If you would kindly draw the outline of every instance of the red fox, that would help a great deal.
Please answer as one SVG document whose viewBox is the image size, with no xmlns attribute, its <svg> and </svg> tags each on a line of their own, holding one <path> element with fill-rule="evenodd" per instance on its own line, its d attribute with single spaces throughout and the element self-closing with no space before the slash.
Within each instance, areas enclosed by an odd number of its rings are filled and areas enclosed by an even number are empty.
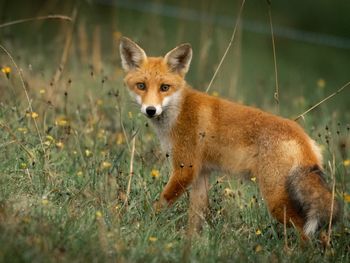
<svg viewBox="0 0 350 263">
<path fill-rule="evenodd" d="M 305 239 L 314 233 L 318 228 L 328 223 L 332 215 L 334 221 L 339 214 L 340 206 L 338 202 L 332 199 L 332 193 L 323 179 L 321 151 L 316 144 L 296 122 L 253 108 L 208 95 L 193 89 L 186 83 L 185 76 L 188 71 L 192 56 L 191 44 L 183 44 L 170 51 L 163 57 L 148 57 L 142 48 L 128 38 L 122 37 L 120 45 L 122 66 L 126 74 L 124 81 L 130 92 L 140 106 L 142 111 L 151 121 L 160 140 L 163 150 L 171 157 L 173 170 L 168 182 L 155 205 L 157 209 L 170 205 L 190 186 L 189 233 L 198 232 L 208 207 L 208 177 L 211 171 L 216 170 L 235 173 L 247 173 L 256 178 L 260 191 L 272 216 L 283 223 L 286 215 L 286 224 L 295 225 Z"/>
</svg>

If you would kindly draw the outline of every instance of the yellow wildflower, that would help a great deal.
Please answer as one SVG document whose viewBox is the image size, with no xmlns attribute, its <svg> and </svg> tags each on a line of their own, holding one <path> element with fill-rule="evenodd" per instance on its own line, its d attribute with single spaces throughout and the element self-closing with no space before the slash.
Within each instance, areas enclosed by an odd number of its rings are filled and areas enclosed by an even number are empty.
<svg viewBox="0 0 350 263">
<path fill-rule="evenodd" d="M 34 112 L 29 112 L 25 115 L 27 115 L 27 117 L 31 117 L 33 119 L 39 118 L 37 117 L 39 116 L 38 113 Z"/>
<path fill-rule="evenodd" d="M 343 194 L 344 200 L 345 202 L 350 203 L 350 194 L 345 193 L 344 196 Z"/>
<path fill-rule="evenodd" d="M 350 159 L 347 159 L 343 161 L 343 165 L 346 167 L 350 166 Z"/>
<path fill-rule="evenodd" d="M 28 131 L 29 130 L 25 127 L 21 128 L 23 127 L 21 127 L 17 129 L 18 131 L 24 133 L 22 134 L 26 134 Z"/>
<path fill-rule="evenodd" d="M 107 169 L 111 167 L 113 165 L 111 163 L 107 161 L 103 161 L 101 165 L 102 169 Z"/>
<path fill-rule="evenodd" d="M 263 247 L 259 244 L 255 246 L 254 251 L 257 252 L 257 253 L 262 251 L 263 249 Z"/>
<path fill-rule="evenodd" d="M 325 87 L 326 83 L 324 79 L 320 78 L 317 82 L 317 86 L 321 89 L 323 89 Z"/>
<path fill-rule="evenodd" d="M 77 176 L 82 176 L 83 174 L 83 172 L 82 171 L 78 171 L 77 174 Z"/>
<path fill-rule="evenodd" d="M 219 96 L 219 93 L 217 91 L 213 91 L 212 94 L 212 96 L 217 97 Z"/>
<path fill-rule="evenodd" d="M 47 134 L 46 139 L 53 142 L 54 140 L 54 138 L 52 136 L 48 135 Z"/>
<path fill-rule="evenodd" d="M 234 193 L 234 191 L 233 190 L 229 188 L 225 188 L 224 191 L 224 195 L 228 197 L 228 196 L 232 196 Z"/>
<path fill-rule="evenodd" d="M 151 236 L 149 237 L 149 241 L 154 242 L 156 242 L 157 241 L 157 237 Z"/>
<path fill-rule="evenodd" d="M 90 150 L 86 149 L 85 152 L 86 157 L 91 157 L 92 156 L 92 152 Z"/>
<path fill-rule="evenodd" d="M 56 143 L 56 147 L 60 148 L 61 150 L 64 146 L 63 142 L 60 141 Z"/>
<path fill-rule="evenodd" d="M 55 121 L 55 124 L 58 126 L 64 127 L 69 125 L 69 121 L 66 117 L 62 116 L 58 117 L 57 117 Z"/>
<path fill-rule="evenodd" d="M 161 175 L 160 174 L 159 170 L 155 169 L 152 169 L 151 174 L 151 175 L 153 178 L 157 178 Z"/>
<path fill-rule="evenodd" d="M 11 72 L 11 68 L 7 66 L 6 66 L 2 68 L 1 71 L 6 74 L 12 73 Z"/>
<path fill-rule="evenodd" d="M 262 233 L 260 229 L 257 229 L 255 233 L 257 235 L 261 235 Z"/>
<path fill-rule="evenodd" d="M 99 139 L 103 139 L 105 136 L 105 130 L 103 129 L 99 129 L 101 130 L 98 130 L 97 136 Z"/>
<path fill-rule="evenodd" d="M 96 218 L 102 218 L 102 212 L 100 211 L 96 211 Z"/>
<path fill-rule="evenodd" d="M 51 141 L 48 140 L 44 142 L 44 145 L 49 146 L 51 145 Z"/>
<path fill-rule="evenodd" d="M 252 177 L 249 179 L 253 182 L 256 182 L 256 177 Z"/>
<path fill-rule="evenodd" d="M 9 77 L 11 72 L 11 68 L 7 66 L 4 67 L 0 70 L 5 74 L 8 79 Z"/>
<path fill-rule="evenodd" d="M 41 205 L 47 205 L 49 202 L 46 196 L 42 197 L 41 203 L 43 204 Z"/>
<path fill-rule="evenodd" d="M 168 250 L 172 249 L 174 245 L 173 246 L 173 242 L 172 244 L 171 242 L 167 244 L 166 243 L 165 248 Z"/>
<path fill-rule="evenodd" d="M 119 132 L 121 133 L 117 133 L 116 137 L 116 141 L 117 145 L 119 145 L 123 144 L 124 138 L 124 137 L 123 133 Z"/>
</svg>

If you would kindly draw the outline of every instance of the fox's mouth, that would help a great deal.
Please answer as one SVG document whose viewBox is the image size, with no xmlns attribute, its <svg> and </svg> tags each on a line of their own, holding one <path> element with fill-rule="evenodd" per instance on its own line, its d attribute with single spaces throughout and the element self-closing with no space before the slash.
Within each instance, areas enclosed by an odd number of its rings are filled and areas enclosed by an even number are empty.
<svg viewBox="0 0 350 263">
<path fill-rule="evenodd" d="M 145 116 L 149 119 L 157 119 L 158 120 L 162 117 L 163 113 L 162 111 L 162 113 L 158 115 L 154 115 L 150 116 L 151 115 L 145 114 Z"/>
</svg>

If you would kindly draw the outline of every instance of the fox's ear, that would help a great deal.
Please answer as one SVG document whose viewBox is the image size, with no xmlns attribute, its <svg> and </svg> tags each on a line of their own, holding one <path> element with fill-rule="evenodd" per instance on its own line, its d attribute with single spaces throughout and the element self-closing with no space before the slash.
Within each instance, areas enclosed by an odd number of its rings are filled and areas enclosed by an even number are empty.
<svg viewBox="0 0 350 263">
<path fill-rule="evenodd" d="M 122 62 L 122 66 L 125 71 L 127 72 L 133 69 L 140 67 L 143 62 L 147 60 L 147 58 L 146 54 L 142 48 L 141 48 L 134 42 L 128 38 L 124 37 L 121 38 L 120 47 L 120 54 Z"/>
<path fill-rule="evenodd" d="M 167 53 L 164 58 L 165 61 L 171 70 L 179 73 L 179 74 L 184 76 L 188 71 L 189 67 L 192 57 L 192 48 L 190 44 L 186 43 L 175 48 Z"/>
</svg>

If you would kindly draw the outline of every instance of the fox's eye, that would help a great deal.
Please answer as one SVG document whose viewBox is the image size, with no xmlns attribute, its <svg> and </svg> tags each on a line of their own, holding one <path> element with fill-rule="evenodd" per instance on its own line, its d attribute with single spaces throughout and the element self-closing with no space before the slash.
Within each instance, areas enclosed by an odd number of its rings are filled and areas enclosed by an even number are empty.
<svg viewBox="0 0 350 263">
<path fill-rule="evenodd" d="M 145 83 L 137 83 L 136 86 L 139 90 L 145 90 L 146 88 L 146 87 Z"/>
<path fill-rule="evenodd" d="M 166 84 L 162 84 L 160 88 L 161 91 L 164 92 L 168 91 L 170 87 L 170 85 Z"/>
</svg>

